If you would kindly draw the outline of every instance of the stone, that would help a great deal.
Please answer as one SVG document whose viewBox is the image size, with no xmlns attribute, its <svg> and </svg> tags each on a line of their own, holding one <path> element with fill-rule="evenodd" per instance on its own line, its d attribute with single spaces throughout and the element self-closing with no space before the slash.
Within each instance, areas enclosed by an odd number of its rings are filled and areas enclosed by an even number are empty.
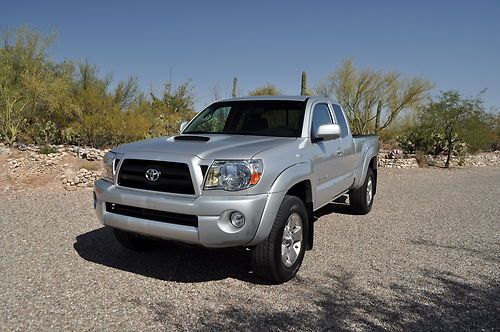
<svg viewBox="0 0 500 332">
<path fill-rule="evenodd" d="M 17 147 L 17 149 L 21 151 L 25 151 L 28 150 L 28 146 L 22 143 L 18 143 L 16 147 Z"/>
<path fill-rule="evenodd" d="M 0 155 L 9 155 L 11 152 L 10 148 L 2 146 L 0 146 Z"/>
<path fill-rule="evenodd" d="M 77 176 L 76 175 L 73 179 L 72 183 L 76 184 L 80 183 L 80 178 Z"/>
</svg>

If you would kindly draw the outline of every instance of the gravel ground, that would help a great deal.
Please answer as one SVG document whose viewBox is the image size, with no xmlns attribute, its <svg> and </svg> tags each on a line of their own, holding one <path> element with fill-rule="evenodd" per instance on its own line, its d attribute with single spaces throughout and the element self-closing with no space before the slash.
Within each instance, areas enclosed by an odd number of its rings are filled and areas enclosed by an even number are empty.
<svg viewBox="0 0 500 332">
<path fill-rule="evenodd" d="M 62 190 L 28 189 L 20 191 L 0 191 L 0 330 L 273 330 L 498 330 L 500 325 L 500 231 L 500 168 L 477 168 L 446 171 L 438 169 L 381 170 L 379 190 L 372 212 L 366 216 L 347 215 L 341 205 L 332 205 L 316 213 L 315 249 L 307 253 L 298 277 L 286 284 L 273 286 L 255 278 L 250 271 L 247 252 L 240 250 L 209 250 L 166 244 L 151 253 L 134 253 L 121 248 L 114 240 L 110 231 L 99 226 L 91 206 L 91 191 L 66 192 Z"/>
</svg>

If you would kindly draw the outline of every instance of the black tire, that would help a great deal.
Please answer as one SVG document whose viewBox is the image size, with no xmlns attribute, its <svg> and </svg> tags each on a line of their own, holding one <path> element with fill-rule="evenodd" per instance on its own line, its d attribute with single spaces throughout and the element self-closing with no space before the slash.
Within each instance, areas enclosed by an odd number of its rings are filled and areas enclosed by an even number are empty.
<svg viewBox="0 0 500 332">
<path fill-rule="evenodd" d="M 113 228 L 113 232 L 116 239 L 122 246 L 128 249 L 136 251 L 144 251 L 152 249 L 156 243 L 152 240 L 144 237 L 137 234 L 124 231 L 119 229 Z"/>
<path fill-rule="evenodd" d="M 267 280 L 277 284 L 285 282 L 293 278 L 300 267 L 305 253 L 306 244 L 308 237 L 308 221 L 306 208 L 302 200 L 294 196 L 286 195 L 281 204 L 269 235 L 265 240 L 254 248 L 251 254 L 252 264 L 253 270 L 256 276 Z M 292 266 L 287 266 L 282 258 L 282 248 L 281 250 L 285 227 L 289 221 L 289 219 L 294 213 L 301 217 L 302 231 L 302 238 L 299 252 Z M 292 242 L 292 247 L 296 244 Z M 296 218 L 296 215 L 291 218 Z"/>
<path fill-rule="evenodd" d="M 357 189 L 349 191 L 349 197 L 351 210 L 354 214 L 358 214 L 363 215 L 367 214 L 371 211 L 374 199 L 375 192 L 376 188 L 376 181 L 374 173 L 372 169 L 369 167 L 366 176 L 365 181 L 361 187 Z M 367 199 L 368 193 L 367 188 L 370 181 L 371 181 L 371 198 L 369 203 Z"/>
</svg>

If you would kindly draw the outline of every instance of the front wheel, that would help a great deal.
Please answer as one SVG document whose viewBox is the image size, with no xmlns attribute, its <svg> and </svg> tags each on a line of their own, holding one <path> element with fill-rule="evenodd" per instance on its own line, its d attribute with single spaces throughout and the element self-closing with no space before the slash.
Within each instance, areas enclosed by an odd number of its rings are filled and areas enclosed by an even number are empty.
<svg viewBox="0 0 500 332">
<path fill-rule="evenodd" d="M 373 170 L 369 168 L 366 175 L 365 181 L 361 187 L 357 189 L 353 190 L 349 193 L 350 206 L 352 211 L 356 214 L 360 214 L 364 215 L 370 212 L 373 204 L 373 200 L 374 196 L 376 183 L 375 176 Z"/>
<path fill-rule="evenodd" d="M 266 279 L 274 283 L 282 283 L 287 281 L 294 277 L 298 270 L 304 257 L 308 226 L 307 212 L 303 201 L 294 196 L 285 196 L 281 204 L 269 236 L 252 251 L 252 264 L 254 273 L 261 278 Z"/>
</svg>

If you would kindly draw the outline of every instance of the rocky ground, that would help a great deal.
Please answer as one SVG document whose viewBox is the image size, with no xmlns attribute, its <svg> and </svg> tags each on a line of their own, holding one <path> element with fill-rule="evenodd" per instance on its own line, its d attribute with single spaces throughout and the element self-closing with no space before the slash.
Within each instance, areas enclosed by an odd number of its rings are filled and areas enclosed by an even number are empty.
<svg viewBox="0 0 500 332">
<path fill-rule="evenodd" d="M 108 229 L 101 227 L 94 214 L 90 187 L 70 192 L 63 189 L 60 176 L 68 168 L 77 175 L 84 160 L 69 154 L 60 156 L 46 183 L 28 183 L 14 187 L 0 185 L 0 330 L 239 330 L 244 331 L 391 330 L 498 331 L 500 300 L 500 167 L 488 167 L 445 170 L 437 168 L 398 169 L 380 168 L 379 189 L 372 212 L 366 216 L 350 216 L 344 206 L 332 204 L 315 213 L 315 249 L 307 253 L 298 277 L 285 284 L 274 286 L 255 278 L 248 262 L 248 253 L 240 250 L 208 250 L 164 243 L 152 252 L 134 253 L 119 246 Z M 18 176 L 10 170 L 29 168 L 21 161 L 19 166 L 10 165 L 9 156 L 0 163 L 4 178 Z M 20 155 L 31 164 L 34 156 Z"/>
<path fill-rule="evenodd" d="M 20 189 L 24 187 L 34 187 L 43 186 L 53 188 L 63 188 L 69 191 L 75 190 L 78 188 L 92 187 L 95 180 L 101 175 L 102 169 L 101 163 L 105 150 L 67 146 L 55 146 L 52 153 L 42 153 L 39 147 L 33 146 L 27 146 L 21 149 L 15 148 L 8 148 L 4 146 L 0 146 L 0 182 L 8 189 Z"/>
</svg>

